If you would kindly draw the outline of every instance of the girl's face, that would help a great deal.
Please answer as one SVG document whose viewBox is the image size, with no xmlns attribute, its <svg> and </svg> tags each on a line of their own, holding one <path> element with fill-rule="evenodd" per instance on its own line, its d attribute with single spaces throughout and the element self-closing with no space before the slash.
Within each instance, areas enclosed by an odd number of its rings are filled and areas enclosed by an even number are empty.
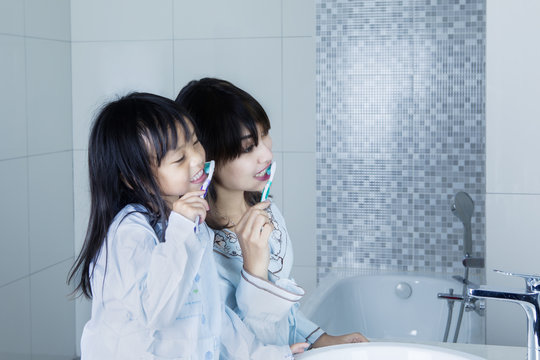
<svg viewBox="0 0 540 360">
<path fill-rule="evenodd" d="M 161 194 L 170 207 L 181 196 L 189 192 L 199 190 L 207 176 L 204 171 L 205 151 L 196 136 L 192 125 L 188 123 L 190 131 L 193 135 L 191 139 L 185 139 L 184 131 L 180 125 L 177 126 L 178 141 L 177 148 L 173 150 L 169 150 L 162 159 L 161 164 L 156 170 L 157 181 L 161 191 Z"/>
<path fill-rule="evenodd" d="M 242 143 L 243 153 L 238 157 L 220 166 L 216 170 L 216 175 L 220 182 L 220 186 L 226 189 L 234 191 L 262 191 L 269 177 L 266 173 L 266 170 L 271 163 L 273 158 L 272 149 L 272 141 L 271 137 L 267 132 L 263 132 L 263 128 L 257 124 L 258 136 L 258 145 L 255 145 L 255 141 L 245 128 Z"/>
</svg>

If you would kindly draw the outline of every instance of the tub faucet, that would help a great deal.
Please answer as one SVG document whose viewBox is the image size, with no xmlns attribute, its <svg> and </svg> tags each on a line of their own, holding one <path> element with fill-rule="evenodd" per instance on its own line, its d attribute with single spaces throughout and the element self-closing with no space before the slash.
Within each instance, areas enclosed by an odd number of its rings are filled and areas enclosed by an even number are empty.
<svg viewBox="0 0 540 360">
<path fill-rule="evenodd" d="M 517 291 L 495 290 L 482 287 L 468 289 L 468 295 L 474 298 L 480 298 L 493 299 L 518 303 L 523 308 L 527 315 L 528 351 L 528 360 L 540 360 L 540 324 L 539 320 L 540 310 L 540 275 L 530 275 L 510 273 L 497 270 L 493 270 L 501 274 L 524 278 L 526 283 L 526 287 L 524 291 Z"/>
</svg>

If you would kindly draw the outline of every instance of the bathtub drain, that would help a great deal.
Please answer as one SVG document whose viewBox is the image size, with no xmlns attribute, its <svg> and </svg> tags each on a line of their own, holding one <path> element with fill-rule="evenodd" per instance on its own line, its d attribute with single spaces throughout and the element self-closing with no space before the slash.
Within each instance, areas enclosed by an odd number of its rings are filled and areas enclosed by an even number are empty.
<svg viewBox="0 0 540 360">
<path fill-rule="evenodd" d="M 396 295 L 400 298 L 405 299 L 409 298 L 410 297 L 412 293 L 412 289 L 410 285 L 405 282 L 401 282 L 396 285 L 395 290 Z"/>
</svg>

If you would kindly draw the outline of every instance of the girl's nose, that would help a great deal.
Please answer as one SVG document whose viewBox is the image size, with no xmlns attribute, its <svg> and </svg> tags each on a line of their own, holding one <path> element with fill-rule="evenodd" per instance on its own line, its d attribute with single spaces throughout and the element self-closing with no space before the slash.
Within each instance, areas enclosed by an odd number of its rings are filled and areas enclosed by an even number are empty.
<svg viewBox="0 0 540 360">
<path fill-rule="evenodd" d="M 190 158 L 190 166 L 195 169 L 204 166 L 205 159 L 204 155 L 197 151 L 193 151 Z"/>
</svg>

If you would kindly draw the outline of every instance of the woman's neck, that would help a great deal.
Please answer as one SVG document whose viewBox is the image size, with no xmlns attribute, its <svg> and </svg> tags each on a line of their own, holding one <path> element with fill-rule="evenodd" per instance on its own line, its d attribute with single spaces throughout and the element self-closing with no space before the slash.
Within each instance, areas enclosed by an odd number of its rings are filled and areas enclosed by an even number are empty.
<svg viewBox="0 0 540 360">
<path fill-rule="evenodd" d="M 245 200 L 244 195 L 244 191 L 232 191 L 224 188 L 217 184 L 215 186 L 217 201 L 212 204 L 211 205 L 210 215 L 220 223 L 225 222 L 234 227 L 248 209 L 248 205 Z"/>
</svg>

